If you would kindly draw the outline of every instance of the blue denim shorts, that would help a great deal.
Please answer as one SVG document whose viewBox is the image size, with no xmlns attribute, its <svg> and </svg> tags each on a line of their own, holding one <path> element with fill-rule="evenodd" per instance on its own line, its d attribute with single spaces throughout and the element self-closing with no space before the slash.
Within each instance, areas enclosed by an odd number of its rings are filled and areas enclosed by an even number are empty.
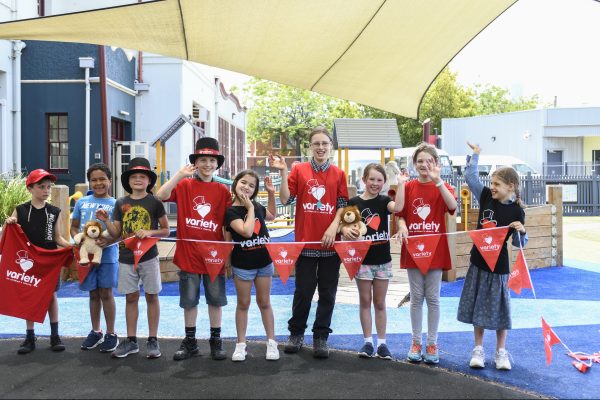
<svg viewBox="0 0 600 400">
<path fill-rule="evenodd" d="M 252 269 L 250 270 L 232 267 L 233 275 L 237 278 L 244 281 L 254 281 L 258 277 L 273 277 L 274 267 L 273 263 L 271 263 L 264 267 L 256 269 Z"/>
<path fill-rule="evenodd" d="M 79 289 L 83 291 L 92 291 L 101 288 L 116 288 L 117 286 L 119 269 L 119 262 L 113 263 L 102 263 L 91 268 L 83 283 L 79 284 Z"/>
<path fill-rule="evenodd" d="M 180 307 L 186 309 L 193 308 L 199 304 L 200 292 L 200 282 L 203 281 L 205 298 L 208 305 L 221 307 L 227 305 L 227 301 L 225 279 L 224 275 L 218 275 L 212 283 L 208 274 L 200 274 L 190 273 L 183 271 L 179 271 L 178 274 L 180 278 L 179 282 L 180 300 Z"/>
</svg>

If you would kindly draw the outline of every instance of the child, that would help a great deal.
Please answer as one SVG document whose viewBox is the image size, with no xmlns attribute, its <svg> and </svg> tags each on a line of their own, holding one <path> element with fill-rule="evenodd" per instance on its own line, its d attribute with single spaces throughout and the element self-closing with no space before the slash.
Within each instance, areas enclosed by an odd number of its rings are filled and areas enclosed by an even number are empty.
<svg viewBox="0 0 600 400">
<path fill-rule="evenodd" d="M 313 357 L 318 358 L 329 358 L 329 350 L 327 343 L 335 301 L 339 276 L 340 258 L 332 247 L 336 238 L 342 210 L 347 205 L 348 195 L 346 176 L 342 170 L 330 164 L 329 158 L 332 140 L 326 128 L 314 128 L 308 137 L 312 156 L 311 161 L 298 164 L 294 167 L 288 177 L 286 164 L 282 157 L 269 156 L 269 164 L 281 172 L 280 200 L 284 205 L 296 200 L 295 240 L 301 242 L 322 242 L 318 244 L 306 244 L 296 263 L 296 285 L 292 308 L 292 316 L 287 323 L 290 335 L 284 350 L 287 354 L 299 352 L 304 342 L 304 335 L 314 293 L 317 286 L 319 295 L 315 320 L 313 326 Z"/>
<path fill-rule="evenodd" d="M 399 224 L 399 232 L 406 242 L 408 235 L 446 234 L 445 213 L 453 214 L 457 206 L 456 196 L 453 188 L 441 179 L 439 157 L 435 147 L 424 142 L 416 148 L 412 158 L 418 174 L 417 179 L 406 182 L 407 175 L 399 176 L 399 180 L 397 201 L 401 210 Z M 410 289 L 412 338 L 412 344 L 407 355 L 408 361 L 419 362 L 423 360 L 427 363 L 436 364 L 440 361 L 437 346 L 437 335 L 440 316 L 439 304 L 442 271 L 452 268 L 446 235 L 442 235 L 428 271 L 424 277 L 406 250 L 401 251 L 401 268 L 407 269 Z M 421 346 L 423 303 L 426 299 L 428 314 L 428 329 L 426 350 L 423 356 Z"/>
<path fill-rule="evenodd" d="M 99 347 L 100 352 L 108 353 L 114 351 L 119 343 L 117 336 L 114 329 L 116 310 L 115 300 L 113 294 L 113 287 L 117 287 L 118 275 L 118 245 L 110 245 L 105 238 L 97 238 L 97 243 L 103 247 L 101 264 L 91 267 L 85 279 L 79 286 L 80 290 L 89 291 L 89 306 L 92 328 L 87 337 L 81 345 L 81 350 L 90 350 Z M 109 195 L 112 173 L 105 164 L 99 163 L 91 166 L 87 172 L 87 178 L 93 193 L 78 200 L 71 215 L 71 225 L 70 232 L 73 237 L 80 232 L 83 227 L 88 221 L 96 219 L 96 210 L 105 210 L 111 220 L 116 199 Z M 102 334 L 100 316 L 103 309 L 106 323 L 106 334 Z"/>
<path fill-rule="evenodd" d="M 392 276 L 392 270 L 388 226 L 388 217 L 391 213 L 398 212 L 397 203 L 387 196 L 379 194 L 386 182 L 386 170 L 379 164 L 371 163 L 366 166 L 362 178 L 366 190 L 359 196 L 353 197 L 347 204 L 358 206 L 364 222 L 367 226 L 367 233 L 363 239 L 373 241 L 355 278 L 359 293 L 360 305 L 360 319 L 365 342 L 359 352 L 360 357 L 371 357 L 376 356 L 383 359 L 391 360 L 392 356 L 386 344 L 386 326 L 387 320 L 385 299 L 387 292 L 389 280 Z M 372 335 L 371 302 L 375 309 L 375 323 L 377 331 L 377 351 L 375 352 Z M 360 233 L 356 230 L 343 227 L 341 232 L 347 240 L 357 240 Z M 399 196 L 399 190 L 395 197 Z"/>
<path fill-rule="evenodd" d="M 209 137 L 203 137 L 196 142 L 195 153 L 189 155 L 190 165 L 184 166 L 157 191 L 157 197 L 163 201 L 169 201 L 177 203 L 177 239 L 224 241 L 223 226 L 226 209 L 232 205 L 231 194 L 226 186 L 213 180 L 213 173 L 224 164 L 225 157 L 219 153 L 219 145 L 216 139 Z M 194 241 L 178 240 L 173 261 L 180 269 L 179 273 L 180 307 L 184 309 L 185 337 L 174 356 L 174 360 L 184 360 L 199 353 L 196 338 L 196 324 L 200 292 L 200 283 L 203 282 L 210 324 L 210 337 L 209 341 L 212 360 L 223 360 L 227 357 L 220 334 L 221 330 L 222 307 L 227 305 L 225 286 L 225 278 L 222 273 L 212 282 Z"/>
<path fill-rule="evenodd" d="M 248 310 L 250 305 L 252 285 L 253 281 L 256 289 L 256 301 L 260 311 L 267 338 L 266 360 L 279 360 L 279 353 L 274 333 L 274 319 L 270 301 L 270 294 L 272 278 L 274 267 L 265 245 L 269 240 L 269 236 L 265 221 L 272 221 L 276 214 L 274 187 L 269 177 L 265 177 L 265 188 L 268 194 L 268 209 L 254 201 L 259 189 L 259 178 L 255 171 L 245 170 L 237 174 L 232 184 L 232 192 L 234 196 L 233 205 L 226 210 L 225 225 L 236 244 L 231 255 L 231 261 L 237 295 L 236 319 L 237 337 L 237 343 L 231 361 L 244 361 L 246 354 L 246 332 L 248 320 Z"/>
<path fill-rule="evenodd" d="M 134 269 L 134 253 L 121 242 L 119 253 L 119 268 L 118 291 L 126 296 L 126 314 L 127 336 L 112 353 L 112 357 L 121 358 L 139 352 L 137 337 L 138 304 L 140 293 L 140 283 L 143 285 L 147 307 L 147 316 L 149 328 L 149 336 L 147 342 L 147 359 L 154 359 L 161 356 L 157 335 L 160 313 L 160 307 L 158 293 L 162 290 L 158 249 L 155 244 L 143 255 Z M 168 219 L 163 204 L 150 193 L 157 180 L 156 174 L 151 170 L 149 161 L 141 156 L 130 160 L 128 168 L 121 176 L 122 186 L 130 195 L 119 198 L 116 202 L 113 214 L 114 221 L 110 221 L 107 210 L 100 209 L 96 214 L 99 219 L 104 222 L 111 236 L 124 239 L 134 235 L 140 239 L 151 237 L 165 237 L 169 235 Z"/>
<path fill-rule="evenodd" d="M 465 169 L 465 176 L 467 184 L 480 205 L 477 229 L 481 229 L 484 222 L 486 228 L 498 226 L 510 226 L 509 233 L 505 239 L 493 273 L 475 246 L 471 250 L 470 266 L 466 275 L 457 313 L 457 320 L 474 325 L 475 348 L 471 352 L 470 368 L 485 368 L 485 358 L 483 346 L 484 329 L 496 330 L 497 343 L 495 357 L 495 367 L 500 370 L 511 370 L 511 365 L 505 346 L 508 329 L 511 329 L 510 300 L 510 293 L 507 285 L 509 276 L 509 261 L 506 241 L 512 233 L 513 246 L 526 245 L 527 239 L 524 223 L 525 215 L 519 193 L 519 175 L 512 167 L 501 167 L 492 174 L 489 188 L 483 186 L 479 179 L 478 170 L 479 146 L 467 143 L 474 152 Z"/>
<path fill-rule="evenodd" d="M 62 236 L 62 225 L 58 223 L 61 209 L 47 203 L 51 188 L 56 180 L 55 176 L 42 169 L 36 169 L 29 174 L 26 180 L 26 187 L 33 197 L 30 201 L 17 206 L 10 217 L 6 219 L 6 224 L 18 223 L 32 244 L 45 249 L 57 249 L 57 246 L 70 249 L 71 245 Z M 58 302 L 56 294 L 60 287 L 60 276 L 48 310 L 51 332 L 50 340 L 51 350 L 57 352 L 64 351 L 65 347 L 58 333 Z M 18 350 L 18 354 L 28 354 L 37 348 L 35 343 L 37 339 L 34 332 L 34 322 L 26 320 L 26 338 Z"/>
</svg>

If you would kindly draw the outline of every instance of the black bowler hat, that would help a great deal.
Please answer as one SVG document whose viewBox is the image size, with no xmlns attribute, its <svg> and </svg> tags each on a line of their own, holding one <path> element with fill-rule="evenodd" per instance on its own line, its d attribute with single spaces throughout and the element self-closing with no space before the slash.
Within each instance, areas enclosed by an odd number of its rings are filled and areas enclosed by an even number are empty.
<svg viewBox="0 0 600 400">
<path fill-rule="evenodd" d="M 216 158 L 218 162 L 217 169 L 221 167 L 225 160 L 224 156 L 219 153 L 219 144 L 217 140 L 211 137 L 201 137 L 196 143 L 195 150 L 194 154 L 189 155 L 190 164 L 194 164 L 197 158 L 203 156 L 211 156 Z"/>
<path fill-rule="evenodd" d="M 128 193 L 132 193 L 132 190 L 129 181 L 130 176 L 135 173 L 142 173 L 147 175 L 150 179 L 150 183 L 146 190 L 149 194 L 156 183 L 157 179 L 156 173 L 152 170 L 149 161 L 145 158 L 141 157 L 137 157 L 130 160 L 127 170 L 121 174 L 121 182 L 123 187 Z"/>
</svg>

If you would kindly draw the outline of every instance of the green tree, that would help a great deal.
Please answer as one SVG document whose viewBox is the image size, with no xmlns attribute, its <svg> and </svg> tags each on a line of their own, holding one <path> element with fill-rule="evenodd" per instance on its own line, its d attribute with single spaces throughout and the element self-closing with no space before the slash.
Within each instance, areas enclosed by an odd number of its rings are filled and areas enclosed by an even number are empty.
<svg viewBox="0 0 600 400">
<path fill-rule="evenodd" d="M 481 115 L 502 113 L 532 109 L 538 106 L 539 102 L 539 97 L 535 95 L 531 97 L 520 97 L 516 99 L 510 99 L 510 92 L 506 89 L 492 85 L 476 85 L 477 94 L 476 97 L 476 107 L 474 115 Z"/>
</svg>

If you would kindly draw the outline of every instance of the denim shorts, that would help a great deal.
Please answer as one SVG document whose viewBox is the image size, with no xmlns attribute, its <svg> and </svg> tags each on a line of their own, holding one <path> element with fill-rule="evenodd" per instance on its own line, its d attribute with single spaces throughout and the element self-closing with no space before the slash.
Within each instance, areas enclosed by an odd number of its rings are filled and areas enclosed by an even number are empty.
<svg viewBox="0 0 600 400">
<path fill-rule="evenodd" d="M 367 280 L 379 279 L 388 280 L 392 278 L 392 262 L 387 263 L 378 265 L 361 265 L 355 277 L 356 279 Z"/>
<path fill-rule="evenodd" d="M 200 274 L 190 273 L 183 271 L 179 271 L 178 274 L 180 278 L 179 282 L 180 300 L 180 307 L 186 309 L 193 308 L 199 304 L 200 292 L 200 281 L 203 280 L 205 298 L 208 305 L 221 307 L 227 305 L 227 300 L 225 282 L 225 277 L 219 274 L 212 283 L 208 274 Z"/>
<path fill-rule="evenodd" d="M 83 291 L 92 291 L 101 288 L 117 288 L 119 266 L 119 262 L 114 263 L 102 263 L 91 268 L 83 283 L 79 284 L 79 289 Z"/>
<path fill-rule="evenodd" d="M 271 263 L 264 267 L 256 269 L 250 269 L 250 270 L 232 267 L 233 275 L 239 279 L 245 281 L 254 281 L 258 277 L 273 277 L 274 267 L 273 263 Z"/>
</svg>

